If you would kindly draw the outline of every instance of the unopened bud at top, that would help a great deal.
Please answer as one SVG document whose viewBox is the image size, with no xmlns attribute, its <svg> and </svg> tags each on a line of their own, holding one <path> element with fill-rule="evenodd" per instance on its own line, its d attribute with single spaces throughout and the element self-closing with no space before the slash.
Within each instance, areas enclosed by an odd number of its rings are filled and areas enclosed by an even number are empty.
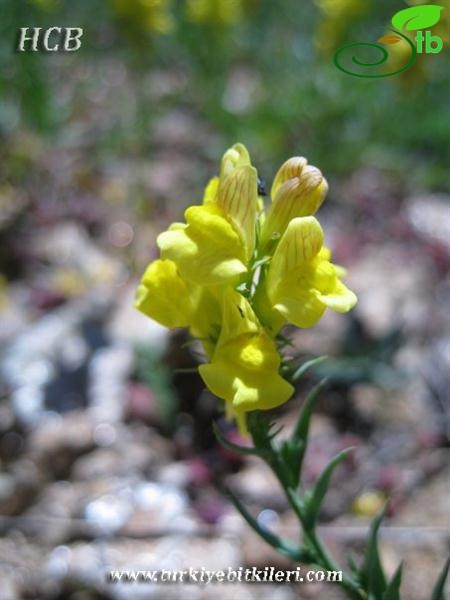
<svg viewBox="0 0 450 600">
<path fill-rule="evenodd" d="M 244 244 L 248 260 L 253 253 L 255 242 L 255 227 L 258 195 L 257 190 L 257 170 L 252 166 L 248 150 L 241 144 L 236 144 L 225 152 L 221 162 L 221 166 L 217 197 L 217 203 L 237 230 Z"/>
<path fill-rule="evenodd" d="M 303 157 L 292 157 L 284 162 L 278 171 L 273 181 L 271 189 L 271 196 L 273 200 L 280 186 L 288 180 L 292 179 L 296 177 L 300 177 L 304 167 L 307 165 L 307 159 Z"/>
<path fill-rule="evenodd" d="M 322 203 L 328 190 L 328 185 L 320 170 L 313 166 L 309 165 L 304 157 L 294 157 L 285 162 L 278 172 L 274 180 L 271 191 L 272 201 L 261 234 L 261 243 L 264 247 L 269 240 L 279 238 L 286 229 L 290 221 L 294 218 L 314 215 Z"/>
<path fill-rule="evenodd" d="M 247 150 L 243 144 L 237 143 L 227 150 L 224 154 L 221 161 L 220 177 L 222 178 L 227 176 L 231 174 L 235 168 L 242 166 L 251 166 L 251 161 L 250 156 Z"/>
</svg>

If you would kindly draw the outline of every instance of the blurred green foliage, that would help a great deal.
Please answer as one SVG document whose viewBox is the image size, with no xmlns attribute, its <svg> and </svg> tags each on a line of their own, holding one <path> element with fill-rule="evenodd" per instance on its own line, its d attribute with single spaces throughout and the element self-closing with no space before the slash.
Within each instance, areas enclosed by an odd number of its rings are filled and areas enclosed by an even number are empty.
<svg viewBox="0 0 450 600">
<path fill-rule="evenodd" d="M 146 152 L 153 146 L 142 124 L 152 124 L 175 107 L 200 117 L 216 135 L 220 149 L 240 139 L 251 148 L 261 169 L 269 171 L 287 155 L 302 153 L 330 175 L 348 172 L 361 165 L 371 164 L 407 174 L 411 184 L 439 188 L 448 186 L 446 172 L 449 155 L 450 120 L 448 109 L 450 75 L 446 63 L 448 48 L 435 55 L 420 55 L 413 68 L 395 77 L 375 80 L 350 77 L 334 67 L 332 53 L 344 43 L 377 40 L 394 13 L 408 5 L 381 0 L 322 0 L 301 4 L 294 0 L 128 0 L 2 0 L 0 11 L 0 91 L 1 95 L 0 132 L 7 134 L 21 128 L 31 128 L 51 136 L 89 107 L 87 91 L 96 81 L 82 81 L 75 94 L 64 96 L 65 79 L 84 65 L 121 61 L 132 81 L 136 102 L 132 118 L 111 131 L 105 140 L 112 152 Z M 47 27 L 51 25 L 84 27 L 83 46 L 77 53 L 15 53 L 19 26 Z M 154 98 L 143 75 L 156 70 L 186 82 L 168 91 L 159 102 Z M 218 147 L 206 147 L 205 157 L 217 155 Z"/>
</svg>

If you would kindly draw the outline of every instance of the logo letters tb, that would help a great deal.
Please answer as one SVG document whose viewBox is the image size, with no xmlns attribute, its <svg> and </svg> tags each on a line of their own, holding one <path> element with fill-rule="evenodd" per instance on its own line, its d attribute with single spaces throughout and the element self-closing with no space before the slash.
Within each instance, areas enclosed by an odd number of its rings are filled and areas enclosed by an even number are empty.
<svg viewBox="0 0 450 600">
<path fill-rule="evenodd" d="M 417 44 L 417 49 L 418 53 L 423 53 L 423 43 L 425 40 L 425 53 L 439 53 L 442 49 L 443 43 L 440 37 L 436 36 L 432 36 L 430 30 L 427 30 L 424 38 L 422 31 L 418 31 L 415 40 Z"/>
</svg>

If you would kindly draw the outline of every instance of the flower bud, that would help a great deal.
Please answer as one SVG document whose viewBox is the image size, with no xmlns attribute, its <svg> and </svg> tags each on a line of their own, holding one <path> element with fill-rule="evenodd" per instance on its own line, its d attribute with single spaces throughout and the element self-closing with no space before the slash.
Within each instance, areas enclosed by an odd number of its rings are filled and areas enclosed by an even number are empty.
<svg viewBox="0 0 450 600">
<path fill-rule="evenodd" d="M 288 180 L 296 177 L 300 177 L 303 169 L 307 164 L 307 159 L 303 157 L 293 157 L 284 162 L 278 171 L 274 179 L 271 190 L 271 195 L 272 199 L 275 198 L 278 189 L 282 184 Z"/>
<path fill-rule="evenodd" d="M 247 259 L 250 259 L 254 249 L 255 241 L 255 227 L 258 197 L 257 188 L 257 171 L 251 164 L 249 153 L 242 144 L 236 144 L 224 154 L 222 159 L 217 198 L 218 205 L 239 233 L 245 247 Z"/>
<path fill-rule="evenodd" d="M 306 164 L 306 160 L 298 156 L 286 162 L 277 173 L 272 188 L 272 203 L 268 211 L 267 217 L 262 230 L 261 241 L 263 246 L 271 239 L 278 239 L 284 232 L 290 221 L 294 218 L 314 215 L 322 203 L 328 190 L 328 185 L 320 170 L 315 167 Z"/>
<path fill-rule="evenodd" d="M 250 166 L 251 162 L 249 154 L 247 150 L 243 144 L 237 143 L 227 150 L 224 154 L 221 161 L 220 177 L 222 178 L 227 176 L 231 174 L 235 168 L 242 166 Z"/>
</svg>

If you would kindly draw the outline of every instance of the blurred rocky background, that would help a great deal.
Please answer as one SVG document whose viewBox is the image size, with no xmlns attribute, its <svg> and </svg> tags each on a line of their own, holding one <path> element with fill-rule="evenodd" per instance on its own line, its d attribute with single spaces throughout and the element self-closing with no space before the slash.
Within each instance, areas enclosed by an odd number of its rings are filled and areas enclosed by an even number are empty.
<svg viewBox="0 0 450 600">
<path fill-rule="evenodd" d="M 105 1 L 3 0 L 0 6 L 0 468 L 0 599 L 178 598 L 301 599 L 342 598 L 336 587 L 322 584 L 167 586 L 107 583 L 109 569 L 165 569 L 293 566 L 261 544 L 219 490 L 218 482 L 225 480 L 267 526 L 295 538 L 297 526 L 276 484 L 260 462 L 242 458 L 219 447 L 211 431 L 215 419 L 233 440 L 239 437 L 195 373 L 196 356 L 183 333 L 170 333 L 132 308 L 135 287 L 147 263 L 156 256 L 155 236 L 189 204 L 197 203 L 225 148 L 237 140 L 246 144 L 268 188 L 279 163 L 298 153 L 323 170 L 331 189 L 320 216 L 336 261 L 347 266 L 349 286 L 359 294 L 359 305 L 350 316 L 327 314 L 316 328 L 293 333 L 296 349 L 306 358 L 326 353 L 330 358 L 299 386 L 296 397 L 276 413 L 288 432 L 307 390 L 318 377 L 328 376 L 331 383 L 318 404 L 306 466 L 306 483 L 313 482 L 333 454 L 349 445 L 357 448 L 337 473 L 322 516 L 321 533 L 340 561 L 352 549 L 358 561 L 370 521 L 389 496 L 391 500 L 381 539 L 383 559 L 390 574 L 404 558 L 404 598 L 425 600 L 448 552 L 450 519 L 448 474 L 450 331 L 449 327 L 450 241 L 448 142 L 450 134 L 448 54 L 419 56 L 414 66 L 400 76 L 376 80 L 351 78 L 334 68 L 332 54 L 342 44 L 376 37 L 392 16 L 392 2 L 319 0 L 306 6 L 292 0 L 275 3 L 268 0 Z M 84 27 L 83 47 L 76 53 L 14 53 L 18 27 L 57 25 Z M 447 45 L 445 21 L 434 27 Z"/>
</svg>

